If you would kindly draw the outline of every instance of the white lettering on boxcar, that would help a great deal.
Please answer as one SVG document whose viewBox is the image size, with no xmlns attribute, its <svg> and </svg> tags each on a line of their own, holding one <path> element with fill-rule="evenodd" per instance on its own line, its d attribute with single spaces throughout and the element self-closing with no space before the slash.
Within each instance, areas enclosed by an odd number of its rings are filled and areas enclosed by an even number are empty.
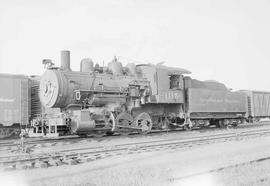
<svg viewBox="0 0 270 186">
<path fill-rule="evenodd" d="M 4 109 L 4 121 L 9 122 L 13 121 L 12 120 L 12 110 L 10 109 Z"/>
<path fill-rule="evenodd" d="M 15 99 L 1 98 L 0 97 L 0 102 L 9 102 L 10 103 L 15 101 Z"/>
</svg>

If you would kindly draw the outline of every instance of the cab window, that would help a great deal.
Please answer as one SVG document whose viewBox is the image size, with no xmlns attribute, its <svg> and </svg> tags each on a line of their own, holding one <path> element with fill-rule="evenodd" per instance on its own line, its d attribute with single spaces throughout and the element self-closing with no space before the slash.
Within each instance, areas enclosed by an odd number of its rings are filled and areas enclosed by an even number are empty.
<svg viewBox="0 0 270 186">
<path fill-rule="evenodd" d="M 182 89 L 183 87 L 183 81 L 180 75 L 169 75 L 170 85 L 170 89 Z"/>
</svg>

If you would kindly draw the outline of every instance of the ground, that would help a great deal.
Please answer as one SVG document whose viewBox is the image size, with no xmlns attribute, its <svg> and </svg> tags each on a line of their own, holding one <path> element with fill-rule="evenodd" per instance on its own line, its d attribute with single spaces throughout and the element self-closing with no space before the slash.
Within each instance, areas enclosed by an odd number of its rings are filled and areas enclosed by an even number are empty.
<svg viewBox="0 0 270 186">
<path fill-rule="evenodd" d="M 207 173 L 210 170 L 252 160 L 270 156 L 270 137 L 260 137 L 260 138 L 241 140 L 243 141 L 233 141 L 222 143 L 218 143 L 200 146 L 184 149 L 172 149 L 136 154 L 129 154 L 102 159 L 95 161 L 78 165 L 70 166 L 53 167 L 46 169 L 40 169 L 5 172 L 0 174 L 0 179 L 4 185 L 21 185 L 25 186 L 32 185 L 78 185 L 76 186 L 113 185 L 117 186 L 126 185 L 142 186 L 151 185 L 198 185 L 202 186 L 244 185 L 270 185 L 270 160 L 258 163 L 225 169 L 217 172 Z"/>
</svg>

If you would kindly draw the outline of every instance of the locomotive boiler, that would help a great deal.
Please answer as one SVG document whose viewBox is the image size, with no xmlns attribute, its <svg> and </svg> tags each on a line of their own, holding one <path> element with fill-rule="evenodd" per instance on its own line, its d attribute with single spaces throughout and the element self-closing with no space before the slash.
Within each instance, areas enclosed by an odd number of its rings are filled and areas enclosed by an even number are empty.
<svg viewBox="0 0 270 186">
<path fill-rule="evenodd" d="M 214 124 L 219 126 L 231 123 L 239 123 L 246 111 L 245 98 L 243 94 L 229 91 L 223 84 L 216 82 L 204 82 L 185 77 L 184 74 L 189 74 L 189 71 L 181 68 L 174 68 L 161 65 L 144 64 L 136 65 L 131 63 L 123 67 L 120 61 L 116 57 L 105 67 L 101 67 L 93 62 L 90 58 L 86 58 L 81 61 L 80 71 L 72 71 L 70 67 L 70 51 L 61 51 L 61 66 L 56 68 L 50 60 L 43 61 L 47 68 L 40 81 L 40 98 L 42 105 L 48 108 L 59 108 L 61 117 L 56 119 L 47 116 L 46 124 L 50 127 L 53 122 L 56 131 L 59 126 L 65 126 L 67 130 L 79 135 L 86 135 L 92 133 L 104 133 L 111 134 L 114 132 L 127 132 L 134 131 L 145 133 L 155 129 L 164 130 L 172 129 L 181 127 L 187 129 L 197 126 Z"/>
</svg>

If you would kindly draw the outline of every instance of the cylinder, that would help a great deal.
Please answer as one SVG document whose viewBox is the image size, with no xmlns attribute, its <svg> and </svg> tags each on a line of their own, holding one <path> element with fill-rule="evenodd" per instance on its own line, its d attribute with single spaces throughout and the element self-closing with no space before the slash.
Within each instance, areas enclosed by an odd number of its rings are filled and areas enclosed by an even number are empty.
<svg viewBox="0 0 270 186">
<path fill-rule="evenodd" d="M 93 62 L 92 59 L 88 58 L 85 58 L 81 60 L 80 67 L 80 72 L 86 72 L 90 73 L 88 72 L 93 72 L 94 70 Z"/>
<path fill-rule="evenodd" d="M 94 120 L 92 120 L 90 116 L 90 112 L 89 111 L 85 111 L 77 110 L 75 111 L 73 111 L 73 115 L 77 117 L 76 118 L 72 118 L 70 125 L 70 129 L 72 133 L 86 133 L 91 131 L 95 128 L 96 124 Z"/>
<path fill-rule="evenodd" d="M 62 50 L 64 51 L 61 51 L 61 68 L 62 70 L 71 71 L 70 66 L 70 51 L 66 50 Z"/>
</svg>

